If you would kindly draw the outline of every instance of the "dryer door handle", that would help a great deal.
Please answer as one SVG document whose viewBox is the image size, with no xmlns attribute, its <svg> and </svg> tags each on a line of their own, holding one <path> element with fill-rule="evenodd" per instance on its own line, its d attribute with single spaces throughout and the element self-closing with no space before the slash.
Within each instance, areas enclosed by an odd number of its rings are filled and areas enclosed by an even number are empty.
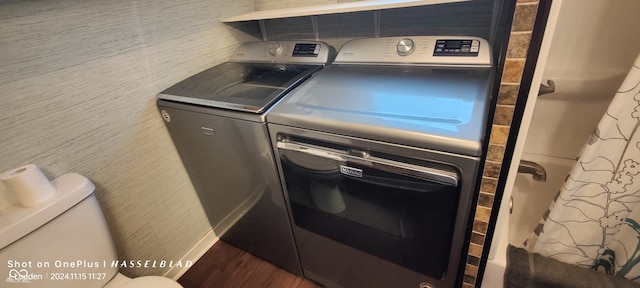
<svg viewBox="0 0 640 288">
<path fill-rule="evenodd" d="M 429 167 L 422 166 L 371 156 L 367 153 L 362 154 L 363 157 L 354 155 L 355 153 L 346 152 L 341 150 L 328 148 L 304 143 L 296 142 L 287 139 L 277 142 L 277 148 L 280 149 L 298 152 L 319 157 L 330 159 L 341 162 L 348 162 L 358 164 L 369 168 L 397 174 L 404 175 L 446 185 L 456 187 L 460 184 L 456 173 Z"/>
</svg>

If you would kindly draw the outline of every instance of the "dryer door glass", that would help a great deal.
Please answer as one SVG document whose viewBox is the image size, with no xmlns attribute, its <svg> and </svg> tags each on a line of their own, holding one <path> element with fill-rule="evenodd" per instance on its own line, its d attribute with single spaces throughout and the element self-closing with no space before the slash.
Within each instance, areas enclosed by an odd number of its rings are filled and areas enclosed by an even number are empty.
<svg viewBox="0 0 640 288">
<path fill-rule="evenodd" d="M 317 144 L 286 141 L 277 143 L 293 219 L 296 226 L 428 276 L 441 279 L 446 272 L 459 196 L 458 174 L 450 167 L 418 165 L 385 158 L 380 155 L 366 153 L 344 147 L 332 147 Z"/>
</svg>

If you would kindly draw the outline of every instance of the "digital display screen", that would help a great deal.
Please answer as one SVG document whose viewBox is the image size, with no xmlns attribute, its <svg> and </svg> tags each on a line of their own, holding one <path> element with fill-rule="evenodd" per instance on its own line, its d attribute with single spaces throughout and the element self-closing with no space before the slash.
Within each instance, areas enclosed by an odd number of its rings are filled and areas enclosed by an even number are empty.
<svg viewBox="0 0 640 288">
<path fill-rule="evenodd" d="M 311 44 L 299 43 L 294 46 L 293 55 L 291 56 L 310 57 L 317 57 L 319 52 L 320 46 L 319 44 Z"/>
<path fill-rule="evenodd" d="M 460 40 L 449 40 L 445 42 L 445 44 L 444 48 L 447 49 L 460 49 L 462 45 L 462 41 Z"/>
<path fill-rule="evenodd" d="M 433 56 L 477 56 L 480 48 L 480 44 L 478 40 L 465 40 L 441 39 L 436 41 L 434 52 Z"/>
</svg>

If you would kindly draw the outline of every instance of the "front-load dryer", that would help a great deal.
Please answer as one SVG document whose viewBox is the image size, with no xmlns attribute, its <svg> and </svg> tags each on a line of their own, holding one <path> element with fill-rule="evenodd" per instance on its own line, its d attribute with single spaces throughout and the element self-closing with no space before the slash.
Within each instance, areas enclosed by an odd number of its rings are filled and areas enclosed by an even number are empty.
<svg viewBox="0 0 640 288">
<path fill-rule="evenodd" d="M 484 153 L 483 146 L 494 71 L 489 44 L 484 39 L 464 36 L 446 37 L 417 36 L 363 39 L 353 40 L 343 46 L 334 62 L 288 94 L 267 115 L 270 136 L 287 197 L 294 234 L 304 275 L 329 287 L 454 287 L 459 280 L 465 257 L 466 237 L 470 230 L 470 219 L 479 166 Z"/>
</svg>

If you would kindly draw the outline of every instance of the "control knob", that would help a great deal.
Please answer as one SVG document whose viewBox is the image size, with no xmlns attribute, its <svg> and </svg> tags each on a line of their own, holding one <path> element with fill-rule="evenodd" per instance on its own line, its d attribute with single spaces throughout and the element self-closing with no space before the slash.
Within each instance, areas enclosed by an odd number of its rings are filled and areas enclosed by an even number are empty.
<svg viewBox="0 0 640 288">
<path fill-rule="evenodd" d="M 278 42 L 274 42 L 269 45 L 269 51 L 270 55 L 274 56 L 278 55 L 281 51 L 282 50 L 281 46 Z"/>
<path fill-rule="evenodd" d="M 412 40 L 408 38 L 403 38 L 397 45 L 397 51 L 398 55 L 403 56 L 407 56 L 411 54 L 414 51 L 415 47 L 413 40 Z"/>
</svg>

